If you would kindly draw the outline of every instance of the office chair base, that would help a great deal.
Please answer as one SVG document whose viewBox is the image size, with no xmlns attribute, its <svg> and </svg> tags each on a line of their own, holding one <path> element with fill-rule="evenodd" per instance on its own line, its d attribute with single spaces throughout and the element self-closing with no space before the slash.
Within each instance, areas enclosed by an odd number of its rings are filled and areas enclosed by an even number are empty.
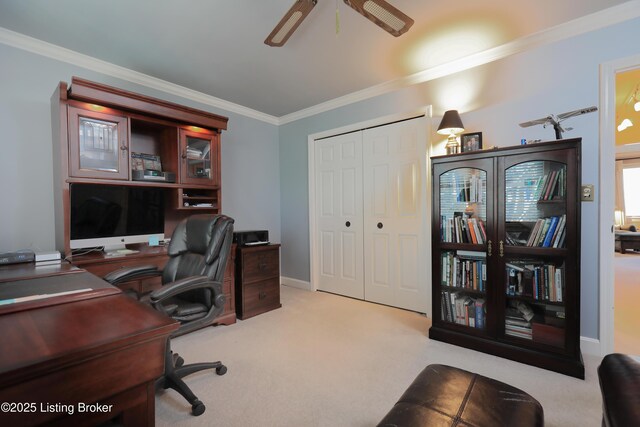
<svg viewBox="0 0 640 427">
<path fill-rule="evenodd" d="M 174 353 L 172 354 L 173 358 L 173 363 L 176 368 L 180 367 L 184 365 L 184 359 L 177 354 L 178 353 Z"/>
<path fill-rule="evenodd" d="M 197 400 L 192 406 L 192 414 L 193 416 L 197 416 L 201 415 L 205 412 L 206 408 L 204 404 L 201 401 Z"/>
<path fill-rule="evenodd" d="M 215 369 L 216 375 L 224 375 L 227 371 L 227 367 L 219 361 L 215 362 L 199 363 L 184 365 L 184 359 L 177 354 L 171 352 L 169 340 L 166 347 L 165 368 L 165 375 L 156 381 L 156 390 L 170 388 L 176 391 L 186 399 L 192 407 L 192 415 L 198 416 L 204 413 L 206 409 L 205 405 L 198 399 L 182 379 L 187 375 L 207 369 Z"/>
</svg>

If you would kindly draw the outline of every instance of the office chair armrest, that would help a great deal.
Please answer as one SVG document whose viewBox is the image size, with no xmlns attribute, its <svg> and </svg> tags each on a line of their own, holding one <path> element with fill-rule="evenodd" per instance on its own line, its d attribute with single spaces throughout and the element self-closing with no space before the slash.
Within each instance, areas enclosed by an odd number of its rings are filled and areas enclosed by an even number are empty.
<svg viewBox="0 0 640 427">
<path fill-rule="evenodd" d="M 222 283 L 218 282 L 212 281 L 205 276 L 192 276 L 166 284 L 154 291 L 150 295 L 150 302 L 153 307 L 160 310 L 161 302 L 167 299 L 185 292 L 197 289 L 210 289 L 214 294 L 214 304 L 216 307 L 224 305 L 224 295 L 222 292 Z"/>
<path fill-rule="evenodd" d="M 138 266 L 118 269 L 104 276 L 103 279 L 113 285 L 117 285 L 124 282 L 145 277 L 150 277 L 162 275 L 162 271 L 158 269 L 155 265 L 142 265 Z"/>
</svg>

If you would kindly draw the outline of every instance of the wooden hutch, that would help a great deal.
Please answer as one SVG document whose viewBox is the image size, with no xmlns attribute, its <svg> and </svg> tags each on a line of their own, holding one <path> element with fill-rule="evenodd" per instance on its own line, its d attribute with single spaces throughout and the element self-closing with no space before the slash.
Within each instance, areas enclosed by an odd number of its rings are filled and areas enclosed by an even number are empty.
<svg viewBox="0 0 640 427">
<path fill-rule="evenodd" d="M 221 176 L 220 133 L 227 128 L 228 118 L 131 92 L 73 77 L 70 86 L 61 81 L 51 99 L 52 111 L 56 237 L 56 246 L 70 262 L 101 277 L 114 270 L 144 264 L 153 264 L 162 269 L 167 260 L 166 247 L 139 244 L 132 248 L 139 252 L 120 256 L 106 256 L 101 250 L 82 255 L 71 253 L 71 226 L 70 187 L 75 184 L 91 184 L 136 187 L 153 187 L 162 189 L 164 197 L 164 235 L 169 238 L 178 222 L 195 213 L 221 213 Z M 228 324 L 235 323 L 234 266 L 234 250 L 226 269 L 223 287 L 227 302 L 224 313 L 217 319 L 217 323 Z M 172 176 L 166 180 L 141 178 L 140 163 L 144 159 L 161 162 L 161 170 Z M 123 289 L 133 289 L 140 293 L 151 291 L 161 285 L 159 276 L 150 279 L 131 281 L 119 286 Z"/>
</svg>

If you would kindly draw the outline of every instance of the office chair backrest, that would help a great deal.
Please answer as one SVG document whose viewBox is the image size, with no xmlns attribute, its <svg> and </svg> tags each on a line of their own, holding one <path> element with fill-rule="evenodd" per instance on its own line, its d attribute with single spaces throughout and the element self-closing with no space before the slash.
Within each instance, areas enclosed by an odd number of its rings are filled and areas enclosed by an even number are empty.
<svg viewBox="0 0 640 427">
<path fill-rule="evenodd" d="M 168 283 L 192 276 L 206 276 L 213 281 L 222 282 L 226 263 L 230 253 L 233 235 L 233 219 L 224 215 L 193 215 L 179 223 L 173 233 L 168 250 L 169 259 L 163 271 L 162 283 Z"/>
</svg>

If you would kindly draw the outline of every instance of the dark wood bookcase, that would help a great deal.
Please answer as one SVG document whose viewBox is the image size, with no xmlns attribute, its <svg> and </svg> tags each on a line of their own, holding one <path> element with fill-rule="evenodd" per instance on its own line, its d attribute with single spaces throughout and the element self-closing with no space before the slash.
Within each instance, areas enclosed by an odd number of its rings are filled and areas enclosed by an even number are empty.
<svg viewBox="0 0 640 427">
<path fill-rule="evenodd" d="M 580 216 L 581 138 L 527 145 L 432 157 L 433 189 L 432 241 L 433 297 L 433 322 L 429 332 L 430 338 L 492 354 L 584 379 L 584 366 L 580 350 Z"/>
</svg>

